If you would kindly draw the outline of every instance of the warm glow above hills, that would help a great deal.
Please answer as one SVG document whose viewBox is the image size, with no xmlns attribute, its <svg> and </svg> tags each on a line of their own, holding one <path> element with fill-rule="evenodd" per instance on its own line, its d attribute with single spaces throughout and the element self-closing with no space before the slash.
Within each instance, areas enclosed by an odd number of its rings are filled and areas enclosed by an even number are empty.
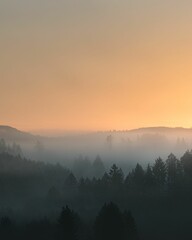
<svg viewBox="0 0 192 240">
<path fill-rule="evenodd" d="M 191 95 L 192 83 L 191 57 L 192 53 L 192 38 L 191 27 L 192 19 L 191 10 L 192 4 L 188 1 L 140 1 L 118 1 L 118 7 L 115 1 L 58 1 L 48 1 L 48 5 L 38 1 L 23 1 L 19 0 L 13 3 L 3 0 L 0 4 L 1 50 L 0 65 L 0 124 L 14 126 L 23 130 L 42 129 L 88 130 L 127 129 L 152 126 L 174 126 L 192 127 L 192 99 Z"/>
</svg>

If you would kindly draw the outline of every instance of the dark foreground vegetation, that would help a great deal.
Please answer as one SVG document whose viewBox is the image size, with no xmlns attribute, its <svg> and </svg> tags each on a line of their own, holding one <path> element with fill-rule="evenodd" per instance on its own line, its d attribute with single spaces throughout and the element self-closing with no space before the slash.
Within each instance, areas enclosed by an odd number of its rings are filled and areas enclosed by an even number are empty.
<svg viewBox="0 0 192 240">
<path fill-rule="evenodd" d="M 90 240 L 94 240 L 157 239 L 192 239 L 192 151 L 187 151 L 179 160 L 171 153 L 165 161 L 158 157 L 153 164 L 145 169 L 138 164 L 126 177 L 121 169 L 115 164 L 103 174 L 101 174 L 104 168 L 102 161 L 98 156 L 94 164 L 96 178 L 77 178 L 70 170 L 66 169 L 60 165 L 47 164 L 28 160 L 17 154 L 13 154 L 9 148 L 9 152 L 0 150 L 0 239 L 42 239 Z M 16 148 L 20 152 L 19 148 L 15 146 L 15 152 Z"/>
<path fill-rule="evenodd" d="M 123 213 L 119 210 L 118 206 L 111 202 L 111 203 L 104 205 L 99 212 L 94 223 L 92 225 L 84 223 L 81 219 L 78 214 L 73 211 L 67 206 L 62 209 L 61 213 L 56 222 L 52 222 L 46 218 L 35 220 L 28 223 L 18 224 L 12 222 L 10 218 L 6 217 L 2 217 L 0 223 L 0 233 L 1 239 L 9 240 L 10 239 L 27 239 L 32 240 L 36 239 L 43 240 L 61 240 L 65 239 L 70 240 L 81 240 L 85 239 L 102 240 L 109 239 L 114 240 L 119 239 L 121 240 L 130 239 L 134 240 L 139 239 L 134 219 L 131 214 L 131 212 L 124 211 Z"/>
</svg>

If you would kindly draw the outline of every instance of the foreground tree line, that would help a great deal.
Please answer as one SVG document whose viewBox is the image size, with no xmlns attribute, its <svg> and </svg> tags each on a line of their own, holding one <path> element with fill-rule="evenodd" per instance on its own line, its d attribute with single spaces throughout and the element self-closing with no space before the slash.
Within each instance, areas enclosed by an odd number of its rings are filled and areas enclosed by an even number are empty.
<svg viewBox="0 0 192 240">
<path fill-rule="evenodd" d="M 188 151 L 178 160 L 174 154 L 170 154 L 166 160 L 159 158 L 145 169 L 139 163 L 126 177 L 121 169 L 114 163 L 107 173 L 106 171 L 101 177 L 85 178 L 82 177 L 77 179 L 73 173 L 60 165 L 47 164 L 28 160 L 20 156 L 14 156 L 9 153 L 0 153 L 0 235 L 10 237 L 7 239 L 14 239 L 12 233 L 20 239 L 37 239 L 41 235 L 41 239 L 96 239 L 100 240 L 105 239 L 138 239 L 138 235 L 132 214 L 128 211 L 123 212 L 119 209 L 124 209 L 131 210 L 136 220 L 140 239 L 187 239 L 192 236 L 191 225 L 192 218 L 191 214 L 192 188 L 192 151 Z M 103 164 L 101 159 L 97 157 L 94 166 L 99 169 L 103 169 Z M 61 212 L 62 206 L 65 206 Z M 182 219 L 182 226 L 180 223 Z"/>
<path fill-rule="evenodd" d="M 45 218 L 27 223 L 19 224 L 14 223 L 9 217 L 2 217 L 0 220 L 0 238 L 5 240 L 20 239 L 27 239 L 32 240 L 36 239 L 47 240 L 51 239 L 54 240 L 104 240 L 108 239 L 113 240 L 125 240 L 129 239 L 131 240 L 135 240 L 139 239 L 136 226 L 135 221 L 130 211 L 121 212 L 117 205 L 111 202 L 104 205 L 100 210 L 94 222 L 91 227 L 84 223 L 78 214 L 72 210 L 67 206 L 63 208 L 58 219 L 54 222 L 49 220 Z"/>
<path fill-rule="evenodd" d="M 103 196 L 117 197 L 123 195 L 152 194 L 175 193 L 180 191 L 189 193 L 191 191 L 192 179 L 192 151 L 186 151 L 179 161 L 174 154 L 170 154 L 164 162 L 160 157 L 155 160 L 154 164 L 150 165 L 145 169 L 139 164 L 137 163 L 135 168 L 125 176 L 121 168 L 120 168 L 115 164 L 112 165 L 108 172 L 106 172 L 100 177 L 87 178 L 81 177 L 78 180 L 71 171 L 58 164 L 44 164 L 46 163 L 28 160 L 20 156 L 14 156 L 9 153 L 0 153 L 0 193 L 2 196 L 0 203 L 5 198 L 6 202 L 8 196 L 13 196 L 17 198 L 21 193 L 31 196 L 41 197 L 46 195 L 47 199 L 55 201 L 65 198 L 69 199 L 79 195 L 85 195 L 90 197 L 96 195 L 98 199 Z M 101 174 L 104 168 L 104 165 L 100 157 L 97 157 L 93 165 L 97 170 L 97 174 Z"/>
</svg>

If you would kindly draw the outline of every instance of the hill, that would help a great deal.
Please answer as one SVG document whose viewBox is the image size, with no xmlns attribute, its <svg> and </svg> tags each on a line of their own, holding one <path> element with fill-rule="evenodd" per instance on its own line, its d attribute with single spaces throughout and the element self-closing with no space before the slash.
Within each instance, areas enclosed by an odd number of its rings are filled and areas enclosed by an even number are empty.
<svg viewBox="0 0 192 240">
<path fill-rule="evenodd" d="M 32 142 L 36 141 L 37 137 L 29 133 L 22 131 L 19 130 L 15 128 L 8 126 L 4 126 L 0 125 L 0 139 L 4 139 L 7 142 L 23 142 L 27 141 L 28 142 Z"/>
</svg>

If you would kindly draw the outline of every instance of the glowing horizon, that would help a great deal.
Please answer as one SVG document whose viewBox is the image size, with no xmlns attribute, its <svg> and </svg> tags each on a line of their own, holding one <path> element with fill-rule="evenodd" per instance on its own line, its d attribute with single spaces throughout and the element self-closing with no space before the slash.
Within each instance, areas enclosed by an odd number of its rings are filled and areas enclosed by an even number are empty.
<svg viewBox="0 0 192 240">
<path fill-rule="evenodd" d="M 148 0 L 124 1 L 106 0 L 98 1 L 56 0 L 26 1 L 20 0 L 12 1 L 2 0 L 0 4 L 1 50 L 0 65 L 0 125 L 8 125 L 28 131 L 40 129 L 82 130 L 89 131 L 110 130 L 114 129 L 119 130 L 153 126 L 188 127 L 192 126 L 191 97 L 192 81 L 191 58 L 192 54 L 192 34 L 191 29 L 192 17 L 191 13 L 192 3 L 186 0 L 182 1 Z"/>
</svg>

